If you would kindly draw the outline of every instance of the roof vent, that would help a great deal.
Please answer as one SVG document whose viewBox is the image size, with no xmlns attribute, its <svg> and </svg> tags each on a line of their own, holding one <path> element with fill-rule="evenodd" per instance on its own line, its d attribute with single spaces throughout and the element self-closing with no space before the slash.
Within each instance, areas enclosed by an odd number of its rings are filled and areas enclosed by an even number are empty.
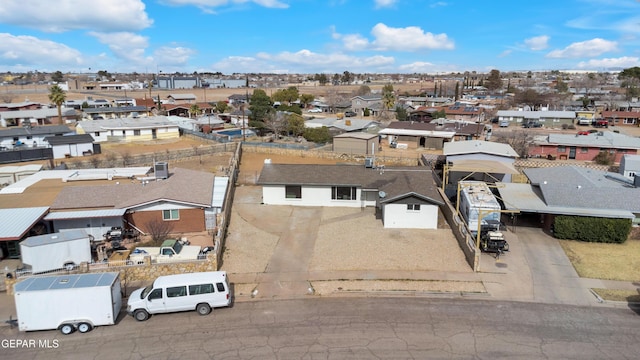
<svg viewBox="0 0 640 360">
<path fill-rule="evenodd" d="M 386 196 L 386 192 L 382 191 L 378 191 L 380 192 L 378 194 L 380 198 L 385 198 Z"/>
</svg>

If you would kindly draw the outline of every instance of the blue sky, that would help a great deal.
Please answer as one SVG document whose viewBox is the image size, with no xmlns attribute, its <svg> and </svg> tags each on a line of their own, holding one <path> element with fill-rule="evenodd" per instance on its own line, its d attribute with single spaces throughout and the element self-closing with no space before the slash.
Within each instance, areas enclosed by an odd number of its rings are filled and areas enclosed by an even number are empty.
<svg viewBox="0 0 640 360">
<path fill-rule="evenodd" d="M 544 0 L 532 1 L 510 0 L 244 0 L 0 0 L 0 71 L 22 72 L 33 71 L 94 72 L 98 71 L 152 73 L 158 72 L 287 73 L 427 73 L 501 70 L 612 70 L 640 65 L 640 0 Z"/>
</svg>

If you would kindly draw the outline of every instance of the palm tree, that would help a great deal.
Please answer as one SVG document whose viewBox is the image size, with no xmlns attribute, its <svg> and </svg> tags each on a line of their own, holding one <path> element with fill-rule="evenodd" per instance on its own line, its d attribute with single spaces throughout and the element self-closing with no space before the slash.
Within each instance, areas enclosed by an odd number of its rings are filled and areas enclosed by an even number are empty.
<svg viewBox="0 0 640 360">
<path fill-rule="evenodd" d="M 198 105 L 196 104 L 192 104 L 190 108 L 189 113 L 194 115 L 194 117 L 197 117 L 200 113 L 200 109 Z"/>
<path fill-rule="evenodd" d="M 61 108 L 66 99 L 66 95 L 63 89 L 61 88 L 57 85 L 53 85 L 50 89 L 49 97 L 50 101 L 54 103 L 57 107 L 58 113 L 58 123 L 62 125 L 62 117 Z"/>
</svg>

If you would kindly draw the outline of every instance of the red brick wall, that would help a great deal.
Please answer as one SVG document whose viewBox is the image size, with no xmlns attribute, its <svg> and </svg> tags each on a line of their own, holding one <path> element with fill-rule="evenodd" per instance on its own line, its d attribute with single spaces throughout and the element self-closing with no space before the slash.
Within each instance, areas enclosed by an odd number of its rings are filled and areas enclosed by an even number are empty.
<svg viewBox="0 0 640 360">
<path fill-rule="evenodd" d="M 557 160 L 562 160 L 569 159 L 570 147 L 565 145 L 564 152 L 558 152 L 558 145 L 549 145 L 547 146 L 534 146 L 528 149 L 530 157 L 535 157 L 539 156 L 545 158 L 550 154 L 556 157 Z M 582 147 L 576 147 L 575 160 L 582 161 L 594 161 L 594 158 L 600 153 L 600 148 L 588 148 L 587 152 L 582 152 Z M 628 154 L 636 155 L 638 150 L 633 150 L 625 149 L 625 153 L 617 152 L 615 154 L 615 162 L 619 163 L 623 155 Z"/>
<path fill-rule="evenodd" d="M 179 220 L 172 220 L 166 221 L 173 225 L 172 232 L 180 233 L 185 232 L 198 232 L 206 230 L 205 217 L 203 209 L 179 209 Z M 141 211 L 127 214 L 127 220 L 135 226 L 145 232 L 149 232 L 146 224 L 153 220 L 163 221 L 162 218 L 162 211 Z"/>
</svg>

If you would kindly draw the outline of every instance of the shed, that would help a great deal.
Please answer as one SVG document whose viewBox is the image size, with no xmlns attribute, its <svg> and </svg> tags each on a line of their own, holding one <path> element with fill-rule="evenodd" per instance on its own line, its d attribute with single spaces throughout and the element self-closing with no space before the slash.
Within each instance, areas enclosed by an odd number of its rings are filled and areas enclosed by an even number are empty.
<svg viewBox="0 0 640 360">
<path fill-rule="evenodd" d="M 75 134 L 77 135 L 57 136 L 49 136 L 44 139 L 50 145 L 53 150 L 54 159 L 59 159 L 67 157 L 74 157 L 78 156 L 89 155 L 93 153 L 93 146 L 94 138 L 89 134 Z"/>
<path fill-rule="evenodd" d="M 353 133 L 345 133 L 338 135 L 333 138 L 333 151 L 340 153 L 350 154 L 367 155 L 374 154 L 376 149 L 379 145 L 378 135 L 362 132 L 355 132 Z"/>
</svg>

